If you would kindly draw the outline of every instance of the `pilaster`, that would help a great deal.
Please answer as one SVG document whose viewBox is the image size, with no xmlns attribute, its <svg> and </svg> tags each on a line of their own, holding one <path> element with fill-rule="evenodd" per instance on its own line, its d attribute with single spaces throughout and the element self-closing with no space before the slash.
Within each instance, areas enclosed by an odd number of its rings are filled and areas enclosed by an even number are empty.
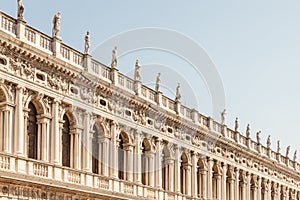
<svg viewBox="0 0 300 200">
<path fill-rule="evenodd" d="M 24 41 L 26 41 L 25 32 L 26 22 L 24 20 L 20 19 L 17 20 L 16 31 L 16 37 L 21 40 Z"/>
<path fill-rule="evenodd" d="M 60 50 L 61 48 L 62 39 L 60 37 L 56 36 L 54 37 L 53 38 L 52 43 L 52 47 L 53 55 L 58 58 L 62 57 L 61 56 Z"/>
<path fill-rule="evenodd" d="M 134 80 L 134 84 L 133 88 L 134 86 L 134 91 L 136 95 L 141 96 L 141 85 L 142 87 L 141 81 L 137 80 L 135 82 Z"/>
</svg>

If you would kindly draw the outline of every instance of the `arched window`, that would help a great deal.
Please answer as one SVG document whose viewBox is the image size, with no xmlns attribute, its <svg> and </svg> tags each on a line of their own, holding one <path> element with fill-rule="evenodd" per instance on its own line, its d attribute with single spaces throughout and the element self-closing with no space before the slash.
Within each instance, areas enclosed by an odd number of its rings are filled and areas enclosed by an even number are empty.
<svg viewBox="0 0 300 200">
<path fill-rule="evenodd" d="M 92 146 L 92 172 L 98 174 L 99 174 L 99 141 L 98 143 L 99 138 L 99 134 L 95 125 L 93 128 L 94 133 L 93 131 Z"/>
<path fill-rule="evenodd" d="M 66 116 L 68 115 L 64 115 L 63 117 L 64 125 L 63 123 L 62 138 L 62 165 L 68 167 L 70 167 L 70 122 L 68 117 Z"/>
<path fill-rule="evenodd" d="M 37 159 L 37 149 L 38 141 L 37 126 L 38 128 L 37 121 L 37 112 L 36 108 L 32 102 L 30 102 L 28 107 L 30 111 L 29 110 L 28 117 L 27 129 L 28 139 L 28 147 L 27 145 L 28 151 L 28 157 L 33 159 Z"/>
</svg>

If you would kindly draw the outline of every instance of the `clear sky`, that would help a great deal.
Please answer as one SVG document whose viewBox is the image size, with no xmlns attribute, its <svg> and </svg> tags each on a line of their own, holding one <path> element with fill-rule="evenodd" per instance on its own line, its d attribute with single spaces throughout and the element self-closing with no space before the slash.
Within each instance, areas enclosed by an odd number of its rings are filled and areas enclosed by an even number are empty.
<svg viewBox="0 0 300 200">
<path fill-rule="evenodd" d="M 267 136 L 271 135 L 273 149 L 276 149 L 276 140 L 281 139 L 281 152 L 285 154 L 286 146 L 291 145 L 290 158 L 295 149 L 299 149 L 300 131 L 298 126 L 300 122 L 300 75 L 300 1 L 264 0 L 228 0 L 224 1 L 216 0 L 193 0 L 187 1 L 165 0 L 139 1 L 135 0 L 127 1 L 109 1 L 93 0 L 83 1 L 23 0 L 25 7 L 24 16 L 28 24 L 46 33 L 51 35 L 52 19 L 57 10 L 62 12 L 61 27 L 61 35 L 63 42 L 79 50 L 83 50 L 83 38 L 88 29 L 91 33 L 91 43 L 92 49 L 96 49 L 98 45 L 114 35 L 137 28 L 152 27 L 174 30 L 192 39 L 205 50 L 215 65 L 222 79 L 226 97 L 227 123 L 232 128 L 237 115 L 239 119 L 241 132 L 245 131 L 247 123 L 251 124 L 252 137 L 255 138 L 255 132 L 262 130 L 262 140 L 265 144 Z M 166 65 L 171 68 L 177 68 L 190 69 L 191 66 L 180 58 L 170 54 L 153 50 L 128 53 L 119 59 L 121 73 L 130 73 L 134 67 L 135 59 L 139 58 L 142 65 Z M 203 81 L 195 87 L 187 74 L 186 81 L 196 89 L 197 103 L 197 108 L 206 115 L 211 115 L 211 103 L 209 92 Z M 9 15 L 16 16 L 16 0 L 1 0 L 0 9 Z M 105 64 L 109 64 L 110 51 L 103 55 Z M 169 90 L 170 95 L 174 95 L 176 84 L 171 89 L 168 85 L 164 90 Z M 189 105 L 189 97 L 183 93 L 182 102 Z M 162 74 L 162 84 L 169 85 L 165 82 L 170 74 Z"/>
</svg>

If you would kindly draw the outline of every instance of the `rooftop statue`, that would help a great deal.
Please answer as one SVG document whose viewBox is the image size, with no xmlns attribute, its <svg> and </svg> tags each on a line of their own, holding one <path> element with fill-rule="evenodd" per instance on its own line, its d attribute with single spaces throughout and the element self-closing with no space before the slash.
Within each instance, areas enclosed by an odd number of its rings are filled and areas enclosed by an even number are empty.
<svg viewBox="0 0 300 200">
<path fill-rule="evenodd" d="M 249 138 L 250 138 L 250 124 L 248 124 L 246 130 L 246 137 Z"/>
<path fill-rule="evenodd" d="M 160 81 L 161 83 L 160 75 L 162 74 L 158 73 L 156 79 L 155 91 L 158 92 L 159 92 L 160 88 Z"/>
<path fill-rule="evenodd" d="M 53 32 L 52 30 L 53 34 L 53 37 L 57 37 L 59 36 L 60 28 L 60 23 L 61 13 L 59 12 L 54 16 L 53 21 Z"/>
<path fill-rule="evenodd" d="M 290 146 L 288 146 L 286 150 L 286 157 L 290 156 L 289 155 L 290 150 Z"/>
<path fill-rule="evenodd" d="M 115 47 L 112 52 L 112 58 L 111 67 L 112 69 L 116 69 L 117 67 L 117 47 Z"/>
<path fill-rule="evenodd" d="M 271 144 L 271 141 L 270 134 L 267 139 L 267 148 L 270 148 Z"/>
<path fill-rule="evenodd" d="M 180 87 L 180 83 L 178 83 L 176 90 L 176 96 L 175 100 L 176 102 L 180 102 L 181 98 Z"/>
<path fill-rule="evenodd" d="M 138 59 L 137 59 L 135 64 L 135 68 L 134 79 L 136 81 L 140 81 L 141 80 L 140 69 L 140 64 Z"/>
<path fill-rule="evenodd" d="M 261 131 L 259 131 L 256 133 L 257 143 L 260 144 L 261 144 L 261 136 L 260 138 Z"/>
<path fill-rule="evenodd" d="M 281 149 L 280 146 L 280 140 L 278 140 L 277 143 L 277 153 L 279 154 Z"/>
<path fill-rule="evenodd" d="M 221 124 L 224 125 L 225 123 L 226 113 L 226 109 L 224 109 L 222 113 L 221 111 Z"/>
<path fill-rule="evenodd" d="M 235 122 L 235 132 L 238 132 L 239 125 L 238 118 L 239 117 L 236 117 Z"/>
<path fill-rule="evenodd" d="M 90 34 L 88 30 L 85 37 L 85 48 L 84 52 L 85 54 L 89 54 L 90 46 Z"/>
<path fill-rule="evenodd" d="M 293 161 L 296 162 L 297 158 L 297 150 L 295 150 L 293 158 Z"/>
<path fill-rule="evenodd" d="M 18 14 L 17 12 L 18 19 L 23 20 L 24 4 L 23 6 L 22 0 L 18 0 Z"/>
</svg>

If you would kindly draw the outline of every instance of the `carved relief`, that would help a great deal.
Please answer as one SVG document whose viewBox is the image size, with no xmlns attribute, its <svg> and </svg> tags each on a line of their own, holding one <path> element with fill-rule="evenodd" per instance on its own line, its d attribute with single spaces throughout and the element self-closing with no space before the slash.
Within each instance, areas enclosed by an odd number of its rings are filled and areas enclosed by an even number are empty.
<svg viewBox="0 0 300 200">
<path fill-rule="evenodd" d="M 142 109 L 138 109 L 134 111 L 133 114 L 133 120 L 137 123 L 142 125 L 146 125 L 146 115 L 145 111 L 141 110 Z"/>
<path fill-rule="evenodd" d="M 69 86 L 69 84 L 66 79 L 61 77 L 62 76 L 58 76 L 54 74 L 51 75 L 47 74 L 47 83 L 50 88 L 61 91 L 64 93 L 68 92 Z"/>
<path fill-rule="evenodd" d="M 192 144 L 197 146 L 200 147 L 202 143 L 201 140 L 200 136 L 195 136 L 192 141 Z"/>
<path fill-rule="evenodd" d="M 80 90 L 80 96 L 82 100 L 87 102 L 88 103 L 92 103 L 93 101 L 94 93 L 89 87 L 89 89 L 82 87 Z"/>
<path fill-rule="evenodd" d="M 15 75 L 20 75 L 18 76 L 27 77 L 25 78 L 29 79 L 33 80 L 35 71 L 35 69 L 29 62 L 19 59 L 21 58 L 16 57 L 14 58 L 10 58 L 9 62 L 11 69 L 11 71 L 13 71 Z"/>
</svg>

